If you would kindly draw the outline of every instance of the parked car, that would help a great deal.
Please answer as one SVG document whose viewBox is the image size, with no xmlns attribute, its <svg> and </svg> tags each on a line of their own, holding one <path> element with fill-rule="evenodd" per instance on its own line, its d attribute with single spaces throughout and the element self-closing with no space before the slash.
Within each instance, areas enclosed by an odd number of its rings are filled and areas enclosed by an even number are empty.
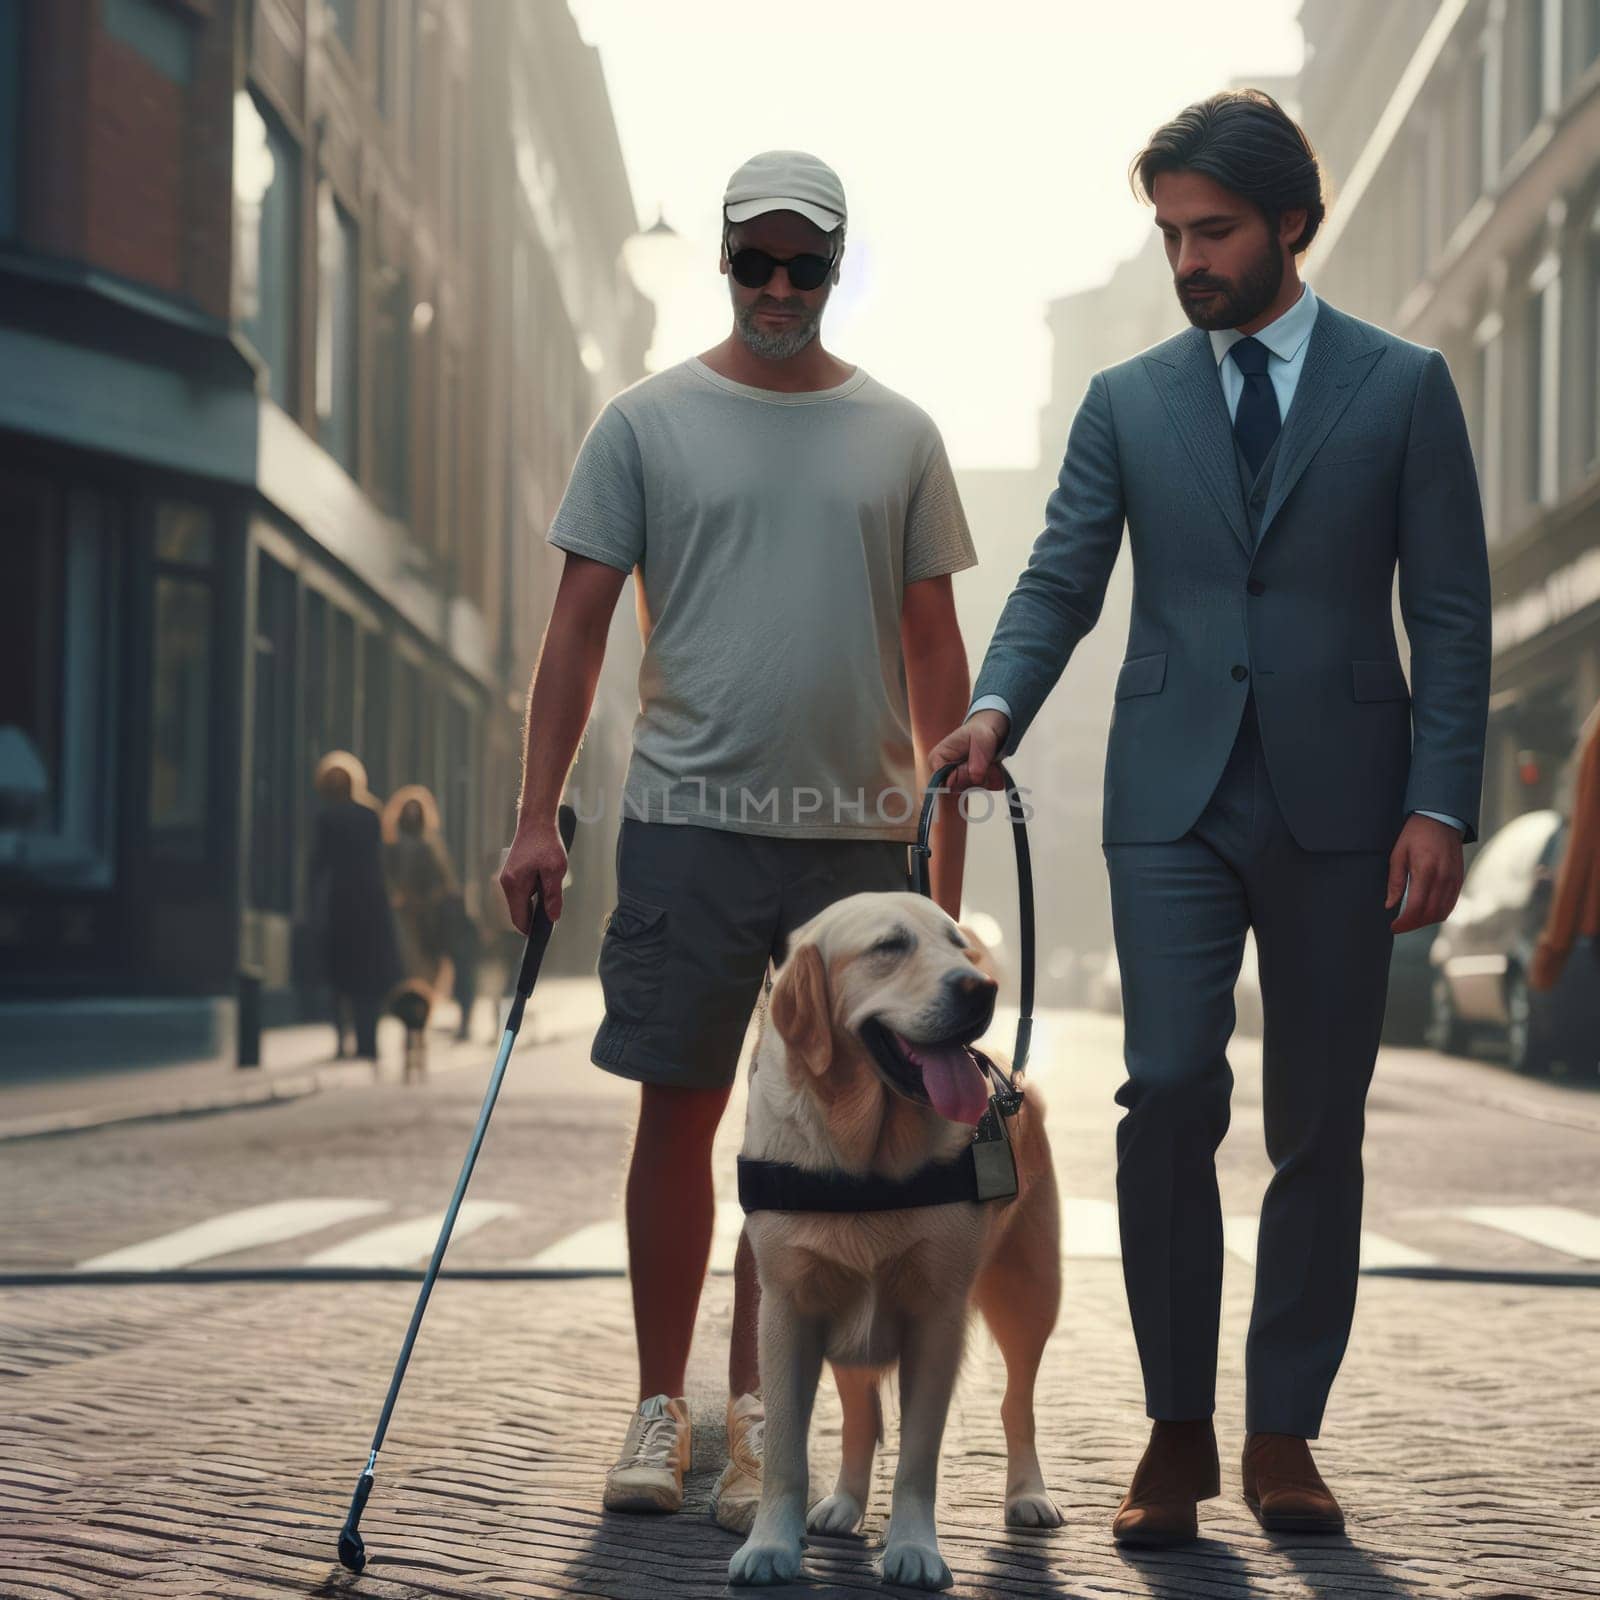
<svg viewBox="0 0 1600 1600">
<path fill-rule="evenodd" d="M 1394 940 L 1382 1037 L 1387 1044 L 1416 1045 L 1425 1043 L 1430 1012 L 1431 991 L 1434 973 L 1429 957 L 1438 929 L 1436 923 L 1398 935 Z"/>
<path fill-rule="evenodd" d="M 1466 876 L 1457 905 L 1439 929 L 1428 956 L 1433 971 L 1426 1043 L 1445 1053 L 1463 1054 L 1474 1041 L 1487 1036 L 1500 1044 L 1512 1069 L 1531 1075 L 1563 1060 L 1573 1071 L 1592 1072 L 1600 1058 L 1600 954 L 1593 939 L 1580 939 L 1571 951 L 1558 985 L 1547 993 L 1531 989 L 1526 978 L 1534 946 L 1548 914 L 1554 881 L 1565 849 L 1568 827 L 1558 810 L 1544 809 L 1526 813 L 1506 824 L 1484 843 Z"/>
</svg>

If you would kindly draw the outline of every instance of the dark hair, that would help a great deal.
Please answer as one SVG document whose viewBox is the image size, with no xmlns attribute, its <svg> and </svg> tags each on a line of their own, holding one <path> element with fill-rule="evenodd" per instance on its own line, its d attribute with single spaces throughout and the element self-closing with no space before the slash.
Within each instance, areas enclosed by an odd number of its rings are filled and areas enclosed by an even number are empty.
<svg viewBox="0 0 1600 1600">
<path fill-rule="evenodd" d="M 1254 203 L 1274 228 L 1283 212 L 1304 209 L 1307 222 L 1292 248 L 1294 254 L 1308 249 L 1326 214 L 1318 159 L 1303 130 L 1269 94 L 1257 88 L 1222 91 L 1185 108 L 1179 115 L 1158 129 L 1130 164 L 1130 183 L 1143 198 L 1153 201 L 1153 182 L 1162 173 L 1186 169 L 1199 172 Z"/>
</svg>

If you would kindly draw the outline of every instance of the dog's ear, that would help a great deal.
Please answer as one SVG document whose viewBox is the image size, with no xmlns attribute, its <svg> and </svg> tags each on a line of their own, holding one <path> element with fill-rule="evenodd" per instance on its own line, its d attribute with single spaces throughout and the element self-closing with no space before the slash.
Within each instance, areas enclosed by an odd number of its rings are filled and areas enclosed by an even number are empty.
<svg viewBox="0 0 1600 1600">
<path fill-rule="evenodd" d="M 826 971 L 820 950 L 814 942 L 804 942 L 792 950 L 779 972 L 770 997 L 770 1016 L 774 1027 L 789 1049 L 815 1076 L 821 1076 L 832 1063 L 833 1023 Z"/>
</svg>

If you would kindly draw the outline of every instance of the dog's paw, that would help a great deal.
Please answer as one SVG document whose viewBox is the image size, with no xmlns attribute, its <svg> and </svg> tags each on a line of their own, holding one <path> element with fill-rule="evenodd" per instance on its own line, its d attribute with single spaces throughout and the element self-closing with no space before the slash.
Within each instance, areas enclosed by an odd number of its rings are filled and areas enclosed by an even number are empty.
<svg viewBox="0 0 1600 1600">
<path fill-rule="evenodd" d="M 803 1556 L 803 1545 L 763 1541 L 751 1538 L 730 1559 L 728 1569 L 729 1583 L 737 1585 L 768 1585 L 792 1581 L 800 1574 Z"/>
<path fill-rule="evenodd" d="M 953 1582 L 952 1574 L 935 1545 L 907 1539 L 885 1545 L 881 1563 L 881 1575 L 884 1582 L 931 1590 L 940 1590 L 950 1587 Z"/>
<path fill-rule="evenodd" d="M 1062 1513 L 1048 1494 L 1042 1491 L 1022 1492 L 1011 1497 L 1006 1501 L 1004 1518 L 1006 1526 L 1016 1528 L 1052 1528 L 1061 1526 L 1064 1520 Z"/>
<path fill-rule="evenodd" d="M 848 1535 L 858 1531 L 864 1516 L 864 1506 L 847 1492 L 836 1492 L 812 1506 L 807 1515 L 807 1530 L 814 1533 L 834 1535 Z"/>
</svg>

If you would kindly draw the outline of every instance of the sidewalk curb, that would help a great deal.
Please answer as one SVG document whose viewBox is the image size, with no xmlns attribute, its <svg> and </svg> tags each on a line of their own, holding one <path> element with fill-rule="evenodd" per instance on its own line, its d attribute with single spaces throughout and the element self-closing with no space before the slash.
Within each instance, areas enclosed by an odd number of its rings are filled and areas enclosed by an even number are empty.
<svg viewBox="0 0 1600 1600">
<path fill-rule="evenodd" d="M 329 1088 L 362 1089 L 373 1086 L 368 1083 L 323 1084 L 319 1067 L 272 1072 L 266 1082 L 235 1093 L 198 1100 L 188 1099 L 111 1111 L 66 1112 L 0 1122 L 0 1144 L 63 1136 L 116 1126 L 205 1116 L 292 1102 Z M 548 1032 L 526 1034 L 519 1039 L 519 1048 L 543 1048 L 593 1031 L 593 1020 L 553 1025 Z M 485 1057 L 483 1063 L 476 1060 L 440 1064 L 434 1069 L 442 1074 L 486 1063 L 493 1058 Z"/>
<path fill-rule="evenodd" d="M 114 1126 L 215 1115 L 237 1110 L 290 1103 L 320 1092 L 322 1086 L 314 1072 L 290 1074 L 252 1090 L 206 1100 L 188 1100 L 111 1112 L 64 1113 L 0 1123 L 0 1144 L 69 1135 Z"/>
</svg>

